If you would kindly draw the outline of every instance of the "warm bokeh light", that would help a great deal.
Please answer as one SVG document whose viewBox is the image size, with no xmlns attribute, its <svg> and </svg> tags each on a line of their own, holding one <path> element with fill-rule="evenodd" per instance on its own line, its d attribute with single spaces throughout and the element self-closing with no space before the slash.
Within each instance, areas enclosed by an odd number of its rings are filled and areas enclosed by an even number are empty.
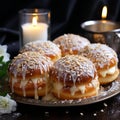
<svg viewBox="0 0 120 120">
<path fill-rule="evenodd" d="M 105 19 L 107 16 L 107 6 L 103 6 L 102 13 L 102 19 Z"/>
</svg>

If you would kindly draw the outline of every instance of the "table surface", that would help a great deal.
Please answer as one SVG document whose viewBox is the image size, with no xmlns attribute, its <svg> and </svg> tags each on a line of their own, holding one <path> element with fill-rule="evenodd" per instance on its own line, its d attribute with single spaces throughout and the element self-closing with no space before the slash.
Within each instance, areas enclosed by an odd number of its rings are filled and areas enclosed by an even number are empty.
<svg viewBox="0 0 120 120">
<path fill-rule="evenodd" d="M 0 120 L 115 120 L 120 120 L 120 94 L 119 94 L 115 96 L 106 100 L 96 103 L 88 105 L 83 106 L 61 107 L 43 107 L 30 105 L 18 103 L 17 109 L 18 110 L 10 114 L 1 115 L 0 118 Z"/>
</svg>

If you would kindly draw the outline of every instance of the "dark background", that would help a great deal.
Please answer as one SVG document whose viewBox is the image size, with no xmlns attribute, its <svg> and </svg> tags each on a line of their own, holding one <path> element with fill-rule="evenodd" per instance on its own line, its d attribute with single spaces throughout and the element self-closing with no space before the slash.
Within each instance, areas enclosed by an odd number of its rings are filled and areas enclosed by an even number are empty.
<svg viewBox="0 0 120 120">
<path fill-rule="evenodd" d="M 0 44 L 7 44 L 8 46 L 8 51 L 11 55 L 11 58 L 18 54 L 19 48 L 19 19 L 18 14 L 19 10 L 26 8 L 42 8 L 49 9 L 51 12 L 51 40 L 52 40 L 58 36 L 63 34 L 66 33 L 70 33 L 81 34 L 80 24 L 85 21 L 90 20 L 96 19 L 97 20 L 101 19 L 101 15 L 102 7 L 105 5 L 109 6 L 108 7 L 108 14 L 107 19 L 113 21 L 120 22 L 120 0 L 1 0 L 0 7 Z M 0 120 L 54 120 L 119 120 L 120 118 L 120 94 L 118 94 L 118 95 L 111 98 L 105 101 L 104 101 L 86 106 L 82 106 L 65 108 L 46 108 L 29 105 L 18 104 L 17 110 L 15 113 L 3 115 L 4 116 L 0 116 Z M 103 106 L 105 102 L 109 106 Z M 80 113 L 84 113 L 84 116 L 80 115 Z M 105 110 L 102 113 L 101 110 Z M 95 113 L 98 116 L 94 116 Z"/>
<path fill-rule="evenodd" d="M 2 0 L 0 4 L 0 44 L 7 44 L 8 46 L 8 51 L 11 55 L 11 57 L 15 56 L 18 52 L 19 48 L 19 18 L 18 14 L 19 10 L 26 8 L 40 8 L 49 9 L 51 12 L 51 40 L 52 40 L 58 36 L 63 34 L 66 33 L 70 33 L 81 34 L 80 24 L 85 21 L 88 20 L 92 20 L 94 19 L 99 20 L 101 19 L 101 15 L 102 7 L 105 5 L 107 5 L 108 9 L 108 14 L 107 19 L 110 20 L 120 22 L 120 0 L 31 0 L 33 1 L 27 0 Z"/>
</svg>

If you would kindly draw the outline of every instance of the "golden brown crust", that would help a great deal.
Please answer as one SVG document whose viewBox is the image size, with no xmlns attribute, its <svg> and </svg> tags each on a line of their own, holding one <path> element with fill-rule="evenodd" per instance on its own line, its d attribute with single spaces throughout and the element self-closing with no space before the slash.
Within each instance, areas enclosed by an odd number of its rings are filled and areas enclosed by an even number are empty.
<svg viewBox="0 0 120 120">
<path fill-rule="evenodd" d="M 26 91 L 26 96 L 24 96 L 23 91 L 22 89 L 17 89 L 19 88 L 15 89 L 14 93 L 20 96 L 29 97 L 34 97 L 35 95 L 34 89 L 29 89 L 31 90 Z M 46 88 L 45 87 L 39 90 L 38 88 L 37 93 L 38 97 L 43 96 L 47 95 L 46 94 Z M 39 98 L 34 98 L 37 99 Z"/>
<path fill-rule="evenodd" d="M 62 53 L 62 56 L 69 55 L 75 54 L 74 55 L 78 54 L 78 52 L 82 51 L 83 48 L 89 44 L 90 44 L 89 40 L 81 36 L 73 34 L 66 34 L 62 35 L 53 40 L 54 43 L 58 45 L 59 45 L 60 48 Z"/>
</svg>

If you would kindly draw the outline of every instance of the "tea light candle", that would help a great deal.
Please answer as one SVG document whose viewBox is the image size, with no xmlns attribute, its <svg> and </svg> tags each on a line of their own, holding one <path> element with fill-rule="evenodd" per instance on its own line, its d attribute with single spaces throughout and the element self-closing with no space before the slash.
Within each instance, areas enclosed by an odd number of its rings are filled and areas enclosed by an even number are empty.
<svg viewBox="0 0 120 120">
<path fill-rule="evenodd" d="M 26 23 L 22 25 L 23 37 L 23 44 L 27 44 L 26 43 L 38 40 L 42 40 L 43 41 L 47 40 L 48 36 L 48 25 L 45 23 L 37 23 L 37 17 L 33 17 L 32 22 L 33 23 Z"/>
</svg>

